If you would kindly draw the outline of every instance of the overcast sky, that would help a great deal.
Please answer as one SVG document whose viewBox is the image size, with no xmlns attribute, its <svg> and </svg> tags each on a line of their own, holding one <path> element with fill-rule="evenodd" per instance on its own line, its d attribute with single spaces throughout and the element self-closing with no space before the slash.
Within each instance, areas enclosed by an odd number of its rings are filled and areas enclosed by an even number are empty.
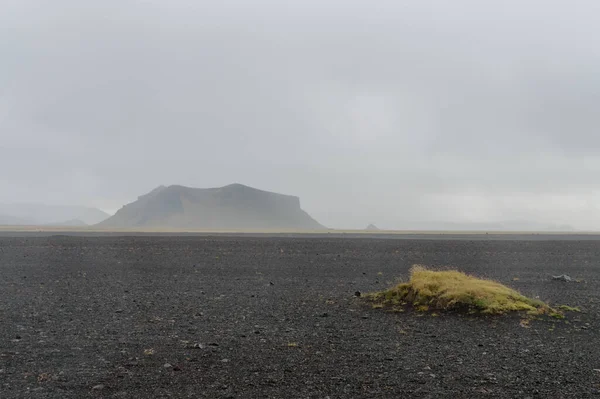
<svg viewBox="0 0 600 399">
<path fill-rule="evenodd" d="M 570 224 L 578 229 L 600 229 L 600 1 L 504 0 L 492 1 L 306 0 L 97 0 L 3 0 L 0 6 L 0 202 L 36 202 L 95 206 L 112 212 L 160 184 L 211 187 L 237 182 L 262 189 L 300 196 L 303 208 L 326 226 L 359 229 L 372 222 L 383 228 L 408 228 L 420 221 L 486 222 L 504 220 L 528 220 L 545 224 Z"/>
</svg>

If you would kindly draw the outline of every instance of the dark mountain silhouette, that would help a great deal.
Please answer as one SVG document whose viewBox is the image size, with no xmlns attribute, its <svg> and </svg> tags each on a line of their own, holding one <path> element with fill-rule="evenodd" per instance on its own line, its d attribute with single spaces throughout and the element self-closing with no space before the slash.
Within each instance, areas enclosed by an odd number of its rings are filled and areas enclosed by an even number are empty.
<svg viewBox="0 0 600 399">
<path fill-rule="evenodd" d="M 380 229 L 376 226 L 373 224 L 369 224 L 366 228 L 365 230 L 372 231 L 379 231 Z"/>
<path fill-rule="evenodd" d="M 201 189 L 175 185 L 167 187 L 161 186 L 144 195 L 140 196 L 137 201 L 124 206 L 113 216 L 96 226 L 103 228 L 127 228 L 148 227 L 155 228 L 242 229 L 320 229 L 325 228 L 300 208 L 300 202 L 298 197 L 267 192 L 239 184 L 232 184 L 225 187 Z"/>
</svg>

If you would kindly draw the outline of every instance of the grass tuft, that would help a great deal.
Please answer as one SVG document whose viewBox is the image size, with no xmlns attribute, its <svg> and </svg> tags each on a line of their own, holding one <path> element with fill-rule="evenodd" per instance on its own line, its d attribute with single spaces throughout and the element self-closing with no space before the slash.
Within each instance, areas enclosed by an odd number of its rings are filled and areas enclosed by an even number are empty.
<svg viewBox="0 0 600 399">
<path fill-rule="evenodd" d="M 573 307 L 566 305 L 561 305 L 557 307 L 559 308 L 558 309 L 565 311 L 574 312 L 581 312 L 581 309 L 578 307 Z"/>
<path fill-rule="evenodd" d="M 459 310 L 487 314 L 502 314 L 514 311 L 526 311 L 533 314 L 559 313 L 541 301 L 529 298 L 506 286 L 494 281 L 477 278 L 455 270 L 433 271 L 419 265 L 414 265 L 410 273 L 410 280 L 405 283 L 401 283 L 388 290 L 365 295 L 367 298 L 377 304 L 397 306 L 408 303 L 420 311 L 437 310 Z"/>
</svg>

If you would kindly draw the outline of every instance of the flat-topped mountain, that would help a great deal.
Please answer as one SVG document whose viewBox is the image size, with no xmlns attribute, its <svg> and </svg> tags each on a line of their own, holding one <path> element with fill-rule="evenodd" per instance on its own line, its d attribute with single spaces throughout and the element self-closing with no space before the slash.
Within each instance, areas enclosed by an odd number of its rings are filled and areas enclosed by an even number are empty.
<svg viewBox="0 0 600 399">
<path fill-rule="evenodd" d="M 115 215 L 96 225 L 102 228 L 136 228 L 140 227 L 159 228 L 224 229 L 323 229 L 321 225 L 300 208 L 300 202 L 298 197 L 269 192 L 238 184 L 233 184 L 218 188 L 193 188 L 176 185 L 166 187 L 160 186 L 120 209 Z"/>
</svg>

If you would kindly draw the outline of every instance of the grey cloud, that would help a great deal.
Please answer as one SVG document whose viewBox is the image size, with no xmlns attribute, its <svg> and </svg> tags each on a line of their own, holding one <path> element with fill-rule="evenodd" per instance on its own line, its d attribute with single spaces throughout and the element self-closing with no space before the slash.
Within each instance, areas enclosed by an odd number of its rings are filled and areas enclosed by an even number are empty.
<svg viewBox="0 0 600 399">
<path fill-rule="evenodd" d="M 598 193 L 593 184 L 600 165 L 599 114 L 596 110 L 600 94 L 600 50 L 593 39 L 599 34 L 595 17 L 600 8 L 594 1 L 579 1 L 572 4 L 556 1 L 439 2 L 291 1 L 107 1 L 101 2 L 12 0 L 0 17 L 0 168 L 11 171 L 0 176 L 3 201 L 32 200 L 98 206 L 111 210 L 162 183 L 207 187 L 237 182 L 300 196 L 305 209 L 324 224 L 336 227 L 362 227 L 371 221 L 388 228 L 401 228 L 422 220 L 454 221 L 524 219 L 553 224 L 556 220 L 589 230 L 600 223 L 595 203 Z"/>
</svg>

